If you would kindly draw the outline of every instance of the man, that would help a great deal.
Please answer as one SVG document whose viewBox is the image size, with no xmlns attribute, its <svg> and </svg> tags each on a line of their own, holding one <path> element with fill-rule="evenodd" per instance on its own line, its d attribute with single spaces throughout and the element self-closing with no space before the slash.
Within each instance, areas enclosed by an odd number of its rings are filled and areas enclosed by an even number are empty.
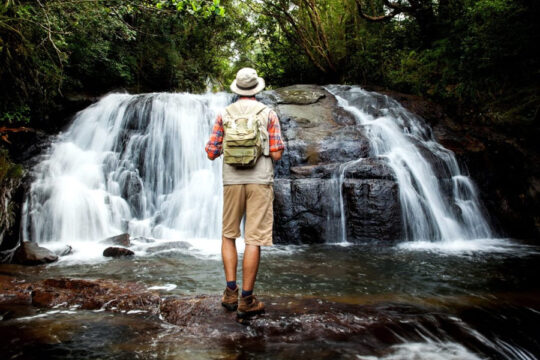
<svg viewBox="0 0 540 360">
<path fill-rule="evenodd" d="M 210 138 L 205 149 L 210 160 L 214 160 L 223 153 L 223 140 L 226 134 L 231 116 L 239 114 L 248 118 L 258 117 L 260 123 L 262 142 L 265 148 L 253 167 L 235 167 L 223 161 L 223 196 L 222 257 L 227 285 L 222 298 L 222 305 L 230 311 L 237 310 L 237 316 L 241 318 L 264 312 L 264 304 L 253 295 L 253 291 L 260 258 L 260 246 L 272 246 L 273 208 L 273 183 L 274 171 L 273 162 L 280 159 L 284 150 L 279 121 L 276 113 L 256 100 L 254 96 L 265 88 L 265 81 L 251 68 L 244 68 L 237 72 L 236 78 L 230 86 L 231 90 L 240 96 L 239 100 L 227 107 L 223 114 L 218 115 Z M 236 283 L 237 255 L 235 241 L 240 235 L 240 223 L 245 212 L 245 248 L 243 262 L 242 294 L 238 305 L 239 290 Z"/>
</svg>

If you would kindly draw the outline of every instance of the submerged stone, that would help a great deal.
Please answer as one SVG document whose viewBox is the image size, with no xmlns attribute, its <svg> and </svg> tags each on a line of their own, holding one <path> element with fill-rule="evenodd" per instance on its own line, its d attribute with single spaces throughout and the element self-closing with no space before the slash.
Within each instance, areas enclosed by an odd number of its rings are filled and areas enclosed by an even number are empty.
<svg viewBox="0 0 540 360">
<path fill-rule="evenodd" d="M 187 249 L 191 247 L 192 246 L 188 243 L 184 241 L 166 241 L 168 242 L 161 243 L 157 245 L 152 246 L 146 249 L 149 253 L 153 253 L 163 251 L 173 250 L 180 249 Z"/>
<path fill-rule="evenodd" d="M 72 253 L 72 248 L 70 245 L 66 245 L 61 248 L 54 251 L 55 254 L 59 256 L 59 257 L 68 255 Z"/>
</svg>

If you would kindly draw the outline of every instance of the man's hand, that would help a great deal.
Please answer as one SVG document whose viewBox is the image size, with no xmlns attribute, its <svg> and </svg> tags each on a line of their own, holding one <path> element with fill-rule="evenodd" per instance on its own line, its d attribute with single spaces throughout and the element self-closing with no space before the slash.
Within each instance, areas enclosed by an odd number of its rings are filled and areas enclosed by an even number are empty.
<svg viewBox="0 0 540 360">
<path fill-rule="evenodd" d="M 271 160 L 277 161 L 281 159 L 283 152 L 283 150 L 280 150 L 276 151 L 270 152 L 270 157 L 273 159 Z"/>
</svg>

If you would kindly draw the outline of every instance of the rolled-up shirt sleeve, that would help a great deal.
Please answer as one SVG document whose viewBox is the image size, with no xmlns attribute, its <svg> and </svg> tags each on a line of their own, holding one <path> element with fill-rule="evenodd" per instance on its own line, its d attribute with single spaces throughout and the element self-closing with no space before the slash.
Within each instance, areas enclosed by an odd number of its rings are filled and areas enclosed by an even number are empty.
<svg viewBox="0 0 540 360">
<path fill-rule="evenodd" d="M 209 158 L 213 160 L 220 156 L 222 153 L 223 134 L 224 134 L 222 119 L 221 114 L 218 114 L 209 140 L 206 145 L 205 150 Z"/>
<path fill-rule="evenodd" d="M 280 126 L 279 119 L 275 111 L 271 110 L 269 114 L 268 119 L 268 127 L 267 127 L 269 135 L 269 148 L 270 152 L 274 152 L 282 150 L 285 148 L 284 143 L 282 139 Z"/>
</svg>

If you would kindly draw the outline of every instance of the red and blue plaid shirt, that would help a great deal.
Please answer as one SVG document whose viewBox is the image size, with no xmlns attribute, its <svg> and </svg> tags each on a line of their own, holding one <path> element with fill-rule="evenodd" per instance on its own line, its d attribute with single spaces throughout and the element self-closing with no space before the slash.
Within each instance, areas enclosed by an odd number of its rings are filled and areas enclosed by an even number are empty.
<svg viewBox="0 0 540 360">
<path fill-rule="evenodd" d="M 206 145 L 205 150 L 207 153 L 209 158 L 213 160 L 222 154 L 222 145 L 224 132 L 222 119 L 222 115 L 218 114 L 209 140 Z M 279 119 L 275 111 L 271 110 L 268 117 L 268 125 L 267 127 L 269 135 L 269 148 L 270 152 L 275 152 L 284 149 L 284 144 L 282 140 Z M 245 99 L 256 100 L 254 97 L 242 97 L 239 99 Z"/>
</svg>

